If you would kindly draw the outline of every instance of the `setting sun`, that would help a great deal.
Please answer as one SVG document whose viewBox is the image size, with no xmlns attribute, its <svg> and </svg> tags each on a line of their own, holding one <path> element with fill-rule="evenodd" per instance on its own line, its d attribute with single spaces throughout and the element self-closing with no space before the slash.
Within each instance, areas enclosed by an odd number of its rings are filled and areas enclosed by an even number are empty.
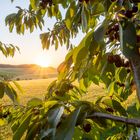
<svg viewBox="0 0 140 140">
<path fill-rule="evenodd" d="M 50 65 L 50 61 L 48 57 L 47 56 L 43 56 L 41 55 L 39 56 L 38 56 L 35 63 L 40 66 L 43 67 L 48 67 Z"/>
</svg>

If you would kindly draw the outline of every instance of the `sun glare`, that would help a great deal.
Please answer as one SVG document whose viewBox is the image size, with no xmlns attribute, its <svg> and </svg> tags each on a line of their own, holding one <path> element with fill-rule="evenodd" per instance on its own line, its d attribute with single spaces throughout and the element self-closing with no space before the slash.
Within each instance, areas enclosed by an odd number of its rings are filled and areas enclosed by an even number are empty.
<svg viewBox="0 0 140 140">
<path fill-rule="evenodd" d="M 50 65 L 50 61 L 47 57 L 43 56 L 39 56 L 36 60 L 36 64 L 42 67 L 48 67 Z"/>
</svg>

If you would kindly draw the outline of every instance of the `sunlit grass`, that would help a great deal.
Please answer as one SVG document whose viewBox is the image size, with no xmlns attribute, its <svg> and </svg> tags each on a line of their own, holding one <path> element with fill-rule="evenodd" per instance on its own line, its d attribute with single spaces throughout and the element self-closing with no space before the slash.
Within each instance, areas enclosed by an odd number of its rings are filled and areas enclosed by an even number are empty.
<svg viewBox="0 0 140 140">
<path fill-rule="evenodd" d="M 19 96 L 19 100 L 20 104 L 26 104 L 31 98 L 35 97 L 43 99 L 45 94 L 46 94 L 47 88 L 50 83 L 54 80 L 56 79 L 54 78 L 51 78 L 47 79 L 43 79 L 31 80 L 27 80 L 17 81 L 23 90 L 23 94 L 21 93 L 17 90 L 18 96 Z M 12 104 L 12 103 L 9 98 L 5 96 L 5 98 L 1 101 L 5 104 Z"/>
</svg>

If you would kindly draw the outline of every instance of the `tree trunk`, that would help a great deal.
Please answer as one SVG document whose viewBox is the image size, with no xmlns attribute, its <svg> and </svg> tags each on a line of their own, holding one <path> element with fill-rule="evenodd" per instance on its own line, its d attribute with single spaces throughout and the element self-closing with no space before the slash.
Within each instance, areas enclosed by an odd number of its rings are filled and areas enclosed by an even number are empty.
<svg viewBox="0 0 140 140">
<path fill-rule="evenodd" d="M 131 67 L 133 72 L 134 80 L 136 85 L 137 95 L 140 103 L 140 56 L 139 55 L 135 55 L 137 56 L 132 57 L 129 59 L 131 64 Z"/>
</svg>

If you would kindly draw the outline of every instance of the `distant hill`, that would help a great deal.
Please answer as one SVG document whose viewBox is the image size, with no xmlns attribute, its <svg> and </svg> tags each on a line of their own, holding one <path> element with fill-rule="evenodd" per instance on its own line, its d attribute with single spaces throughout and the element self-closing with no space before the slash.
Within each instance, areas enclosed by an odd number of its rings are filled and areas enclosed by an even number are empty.
<svg viewBox="0 0 140 140">
<path fill-rule="evenodd" d="M 26 79 L 24 80 L 31 79 L 37 79 L 44 78 L 42 79 L 46 78 L 55 77 L 57 76 L 57 72 L 56 68 L 52 67 L 49 67 L 43 68 L 38 65 L 34 64 L 28 64 L 16 65 L 4 64 L 0 64 L 0 77 L 3 77 L 9 79 L 16 79 L 21 80 Z"/>
<path fill-rule="evenodd" d="M 34 64 L 22 64 L 18 65 L 4 64 L 0 64 L 0 68 L 28 68 L 39 67 L 42 68 L 38 65 Z M 47 67 L 45 68 L 49 68 L 56 69 L 52 67 Z"/>
</svg>

